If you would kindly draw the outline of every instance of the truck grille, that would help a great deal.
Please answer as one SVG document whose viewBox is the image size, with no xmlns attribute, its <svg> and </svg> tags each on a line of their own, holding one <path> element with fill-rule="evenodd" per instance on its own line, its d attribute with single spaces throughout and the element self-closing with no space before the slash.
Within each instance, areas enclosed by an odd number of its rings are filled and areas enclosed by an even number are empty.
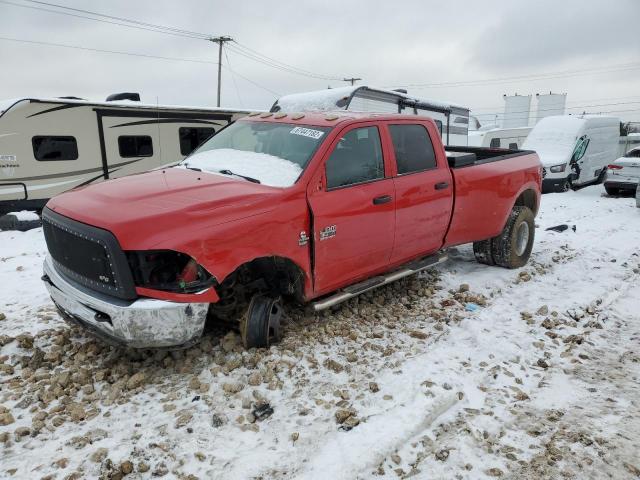
<svg viewBox="0 0 640 480">
<path fill-rule="evenodd" d="M 91 289 L 119 298 L 131 300 L 136 297 L 132 276 L 126 258 L 115 237 L 108 231 L 72 220 L 45 208 L 42 217 L 43 230 L 49 252 L 59 273 L 76 282 Z"/>
</svg>

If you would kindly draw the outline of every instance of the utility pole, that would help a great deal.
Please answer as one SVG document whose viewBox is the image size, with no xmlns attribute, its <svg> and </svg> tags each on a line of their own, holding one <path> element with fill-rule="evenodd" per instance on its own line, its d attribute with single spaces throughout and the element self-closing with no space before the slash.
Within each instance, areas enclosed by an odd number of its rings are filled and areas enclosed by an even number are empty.
<svg viewBox="0 0 640 480">
<path fill-rule="evenodd" d="M 221 70 L 222 54 L 223 44 L 234 40 L 229 36 L 218 36 L 220 37 L 215 37 L 208 39 L 214 43 L 218 43 L 219 47 L 218 64 L 218 72 L 217 95 L 217 107 L 221 107 Z"/>
<path fill-rule="evenodd" d="M 355 82 L 358 81 L 362 80 L 362 78 L 357 78 L 351 77 L 353 78 L 344 78 L 343 81 L 348 82 L 350 82 L 352 86 L 355 85 Z"/>
</svg>

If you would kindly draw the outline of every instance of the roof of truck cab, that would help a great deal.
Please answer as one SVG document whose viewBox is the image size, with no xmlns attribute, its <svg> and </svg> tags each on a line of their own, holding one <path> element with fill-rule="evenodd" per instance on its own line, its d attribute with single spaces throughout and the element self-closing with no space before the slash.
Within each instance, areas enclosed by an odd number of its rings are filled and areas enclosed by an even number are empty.
<svg viewBox="0 0 640 480">
<path fill-rule="evenodd" d="M 286 113 L 282 112 L 276 113 L 253 113 L 248 116 L 241 119 L 238 121 L 255 121 L 275 123 L 281 123 L 305 125 L 307 126 L 330 127 L 352 121 L 381 120 L 411 120 L 415 121 L 430 120 L 433 118 L 425 116 L 362 112 L 338 111 L 331 112 L 314 112 Z"/>
</svg>

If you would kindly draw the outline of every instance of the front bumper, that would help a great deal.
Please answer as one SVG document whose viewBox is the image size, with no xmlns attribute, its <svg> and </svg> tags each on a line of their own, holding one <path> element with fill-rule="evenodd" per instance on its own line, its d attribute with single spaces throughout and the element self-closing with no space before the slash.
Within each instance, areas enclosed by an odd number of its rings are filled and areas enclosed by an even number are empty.
<svg viewBox="0 0 640 480">
<path fill-rule="evenodd" d="M 637 178 L 626 178 L 618 176 L 618 179 L 614 176 L 608 176 L 605 178 L 604 185 L 605 187 L 614 188 L 635 192 L 637 187 L 639 183 Z"/>
<path fill-rule="evenodd" d="M 567 181 L 567 176 L 563 177 L 557 178 L 553 178 L 545 177 L 542 181 L 542 193 L 563 192 L 563 188 Z"/>
<path fill-rule="evenodd" d="M 94 292 L 61 276 L 56 270 L 51 257 L 47 256 L 44 265 L 44 281 L 51 297 L 65 319 L 83 327 L 106 342 L 111 344 L 136 348 L 185 348 L 197 342 L 202 334 L 206 320 L 209 303 L 180 303 L 154 299 L 142 298 L 130 302 Z"/>
</svg>

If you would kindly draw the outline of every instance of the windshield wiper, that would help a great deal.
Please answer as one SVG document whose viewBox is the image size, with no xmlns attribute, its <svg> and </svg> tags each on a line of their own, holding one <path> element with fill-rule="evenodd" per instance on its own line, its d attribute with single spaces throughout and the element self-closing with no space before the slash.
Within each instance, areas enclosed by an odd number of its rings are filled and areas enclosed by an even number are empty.
<svg viewBox="0 0 640 480">
<path fill-rule="evenodd" d="M 230 170 L 226 169 L 222 169 L 224 170 L 218 170 L 218 174 L 219 173 L 226 175 L 230 175 L 239 177 L 251 182 L 254 183 L 260 184 L 261 182 L 257 179 L 248 176 L 242 175 L 235 173 Z"/>
</svg>

